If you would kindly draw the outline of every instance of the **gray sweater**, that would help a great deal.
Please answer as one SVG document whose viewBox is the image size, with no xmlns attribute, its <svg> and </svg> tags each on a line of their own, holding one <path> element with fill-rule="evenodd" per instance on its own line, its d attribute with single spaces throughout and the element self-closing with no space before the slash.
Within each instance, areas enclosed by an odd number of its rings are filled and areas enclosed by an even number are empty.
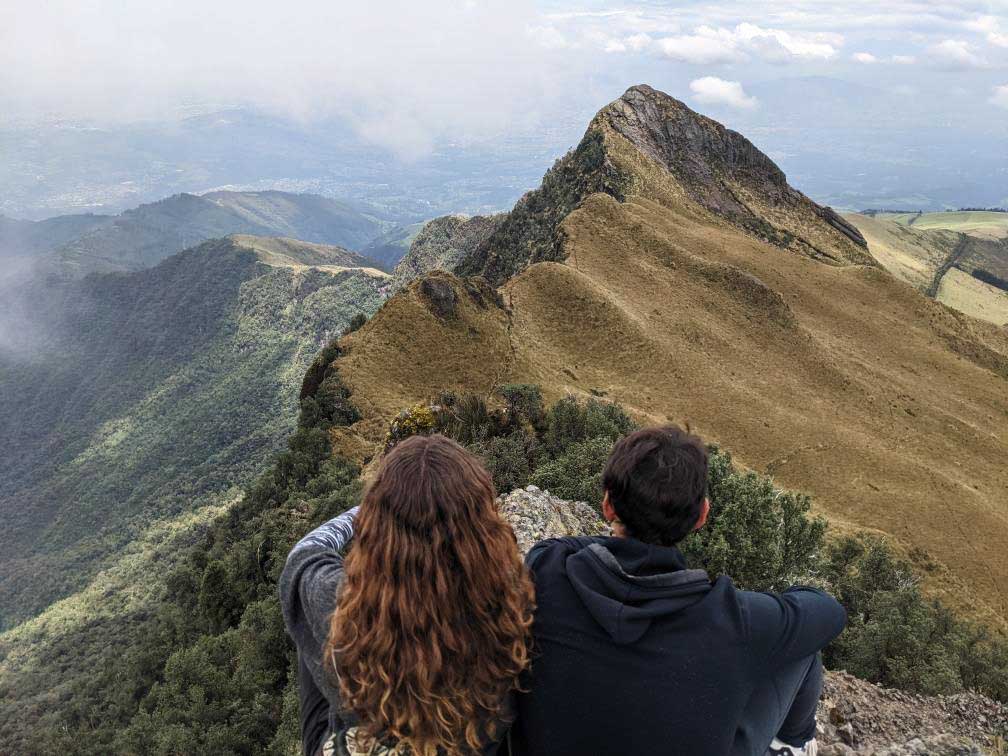
<svg viewBox="0 0 1008 756">
<path fill-rule="evenodd" d="M 306 752 L 313 752 L 321 738 L 308 720 L 318 715 L 313 705 L 312 712 L 306 711 L 306 701 L 320 701 L 323 697 L 328 703 L 328 733 L 340 732 L 358 723 L 354 717 L 341 709 L 339 692 L 326 668 L 323 650 L 328 636 L 331 616 L 336 607 L 344 578 L 343 558 L 341 553 L 351 541 L 353 534 L 353 521 L 359 507 L 354 507 L 312 531 L 298 542 L 289 554 L 279 584 L 281 607 L 287 631 L 296 644 L 301 674 L 307 673 L 311 680 L 301 679 L 302 730 Z M 512 693 L 504 707 L 505 720 L 510 724 L 515 710 L 515 697 Z M 485 756 L 498 753 L 499 741 L 486 746 L 481 753 Z M 501 728 L 501 739 L 505 736 L 508 725 Z M 313 682 L 316 690 L 309 689 Z"/>
<path fill-rule="evenodd" d="M 307 741 L 318 737 L 308 720 L 313 712 L 305 711 L 308 699 L 319 701 L 319 695 L 328 702 L 328 732 L 334 733 L 354 724 L 341 709 L 338 689 L 325 667 L 323 650 L 328 636 L 330 619 L 336 606 L 344 578 L 342 552 L 353 537 L 353 521 L 359 507 L 354 507 L 313 530 L 296 544 L 288 556 L 279 584 L 281 608 L 288 633 L 295 642 L 302 676 L 307 672 L 311 680 L 300 679 L 302 711 L 301 715 L 302 731 Z M 306 752 L 313 750 L 319 744 L 304 742 Z M 313 682 L 317 692 L 309 690 Z"/>
</svg>

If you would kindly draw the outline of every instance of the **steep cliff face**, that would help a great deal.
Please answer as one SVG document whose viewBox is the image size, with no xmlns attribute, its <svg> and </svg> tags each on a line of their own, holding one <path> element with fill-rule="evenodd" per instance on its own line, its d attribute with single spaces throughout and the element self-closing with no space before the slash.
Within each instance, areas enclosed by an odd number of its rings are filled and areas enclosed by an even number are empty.
<svg viewBox="0 0 1008 756">
<path fill-rule="evenodd" d="M 819 206 L 787 183 L 786 177 L 776 164 L 742 135 L 688 108 L 684 103 L 644 85 L 630 89 L 619 99 L 600 112 L 589 127 L 623 138 L 638 152 L 666 169 L 689 198 L 716 214 L 772 243 L 804 253 L 814 258 L 824 258 L 840 263 L 874 264 L 866 253 L 867 245 L 859 231 L 828 207 Z"/>
</svg>

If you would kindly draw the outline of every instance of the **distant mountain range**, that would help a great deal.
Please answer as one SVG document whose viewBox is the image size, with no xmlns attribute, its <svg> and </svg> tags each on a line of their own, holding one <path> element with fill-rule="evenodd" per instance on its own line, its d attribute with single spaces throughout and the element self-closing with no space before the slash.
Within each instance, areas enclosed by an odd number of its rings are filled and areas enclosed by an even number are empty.
<svg viewBox="0 0 1008 756">
<path fill-rule="evenodd" d="M 235 233 L 288 237 L 356 249 L 364 246 L 387 228 L 388 224 L 339 202 L 312 195 L 267 192 L 216 192 L 202 196 L 180 194 L 87 224 L 79 235 L 54 246 L 39 262 L 56 276 L 78 277 L 93 272 L 107 272 L 119 270 L 137 270 L 154 265 L 174 253 L 205 240 Z M 52 221 L 42 221 L 47 232 Z M 45 238 L 41 230 L 35 237 Z"/>
</svg>

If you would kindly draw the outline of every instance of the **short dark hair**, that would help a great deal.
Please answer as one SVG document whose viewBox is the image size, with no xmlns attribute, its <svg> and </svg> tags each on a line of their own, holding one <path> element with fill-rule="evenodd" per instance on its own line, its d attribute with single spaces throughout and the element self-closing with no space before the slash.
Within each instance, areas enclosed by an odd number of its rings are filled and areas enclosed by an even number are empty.
<svg viewBox="0 0 1008 756">
<path fill-rule="evenodd" d="M 675 545 L 691 532 L 700 516 L 707 493 L 708 451 L 702 440 L 673 424 L 642 429 L 628 435 L 616 443 L 603 472 L 602 483 L 611 503 L 630 536 L 647 543 L 668 546 Z"/>
</svg>

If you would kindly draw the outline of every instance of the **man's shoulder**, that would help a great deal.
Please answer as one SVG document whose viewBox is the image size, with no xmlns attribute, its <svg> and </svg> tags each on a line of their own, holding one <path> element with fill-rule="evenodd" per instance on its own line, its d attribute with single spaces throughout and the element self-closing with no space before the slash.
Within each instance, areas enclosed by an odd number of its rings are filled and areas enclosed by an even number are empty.
<svg viewBox="0 0 1008 756">
<path fill-rule="evenodd" d="M 525 559 L 526 566 L 534 572 L 550 563 L 579 551 L 594 543 L 603 541 L 605 537 L 591 536 L 568 536 L 546 539 L 538 542 L 530 549 Z"/>
</svg>

